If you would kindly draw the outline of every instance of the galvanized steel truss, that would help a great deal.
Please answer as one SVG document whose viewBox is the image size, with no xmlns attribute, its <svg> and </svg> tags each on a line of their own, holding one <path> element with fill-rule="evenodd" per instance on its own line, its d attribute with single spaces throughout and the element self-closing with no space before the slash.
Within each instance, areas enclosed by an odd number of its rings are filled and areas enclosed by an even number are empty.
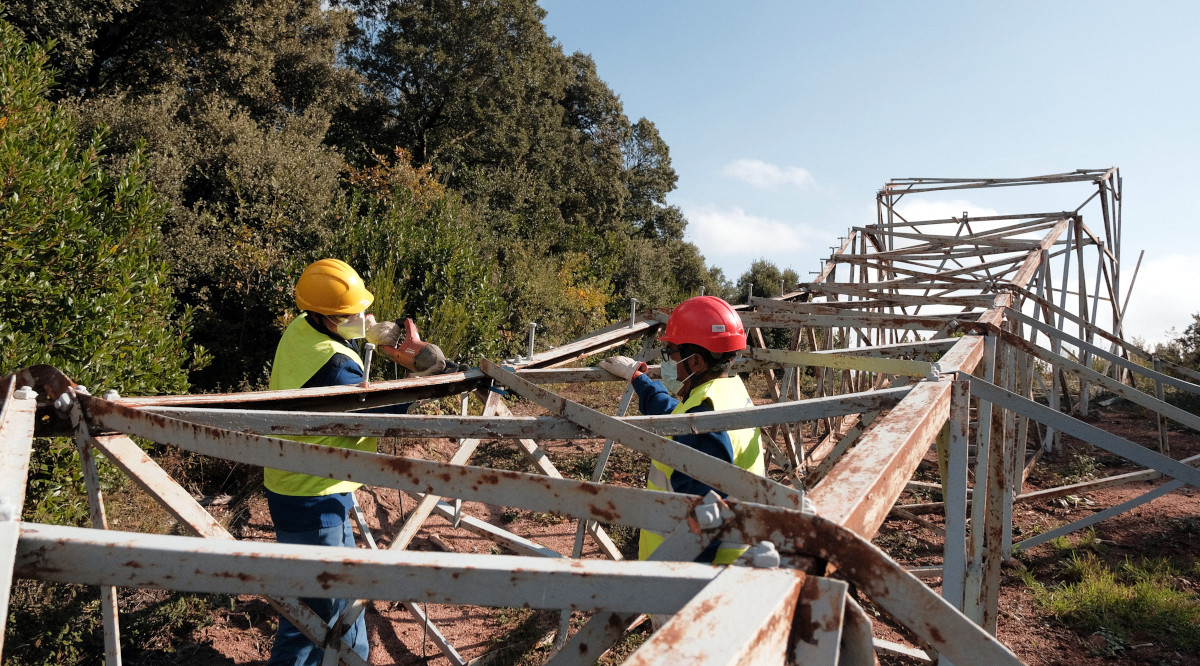
<svg viewBox="0 0 1200 666">
<path fill-rule="evenodd" d="M 591 663 L 645 613 L 673 615 L 626 663 L 686 660 L 707 663 L 864 663 L 876 649 L 904 649 L 871 638 L 869 619 L 848 592 L 850 583 L 911 632 L 914 642 L 948 662 L 1015 663 L 1015 655 L 994 639 L 1000 562 L 1015 547 L 1032 547 L 1050 535 L 1012 544 L 1012 505 L 1086 489 L 1078 485 L 1023 494 L 1028 469 L 1066 433 L 1136 461 L 1148 470 L 1094 482 L 1097 487 L 1165 475 L 1174 478 L 1139 501 L 1200 481 L 1195 468 L 1169 458 L 1165 426 L 1157 453 L 1071 418 L 1089 410 L 1089 387 L 1100 387 L 1192 428 L 1199 418 L 1162 401 L 1162 386 L 1200 393 L 1186 369 L 1168 368 L 1121 337 L 1126 302 L 1120 290 L 1120 177 L 1111 168 L 1024 179 L 905 179 L 890 182 L 878 195 L 879 221 L 850 231 L 813 279 L 774 298 L 753 297 L 740 310 L 756 344 L 736 367 L 766 376 L 774 404 L 704 415 L 625 417 L 630 391 L 611 417 L 545 389 L 546 384 L 613 380 L 601 369 L 560 367 L 635 342 L 653 359 L 653 338 L 667 315 L 649 311 L 565 346 L 502 365 L 486 361 L 470 372 L 349 387 L 236 394 L 126 398 L 89 396 L 54 368 L 33 367 L 6 378 L 0 437 L 0 568 L 4 575 L 89 584 L 102 589 L 108 663 L 120 663 L 116 588 L 137 587 L 262 595 L 326 650 L 326 663 L 363 663 L 336 636 L 367 602 L 355 602 L 331 629 L 296 599 L 297 595 L 399 600 L 419 616 L 418 602 L 534 607 L 594 613 L 568 642 L 565 617 L 554 663 Z M 134 443 L 130 435 L 228 460 L 399 489 L 420 501 L 387 549 L 338 550 L 238 541 Z M 96 531 L 20 522 L 31 442 L 34 435 L 73 435 L 81 453 Z M 933 191 L 1068 184 L 1095 186 L 1082 205 L 1061 212 L 931 220 L 904 219 L 901 201 Z M 99 450 L 197 537 L 146 535 L 107 530 L 94 452 Z M 915 520 L 932 511 L 945 511 L 945 563 L 939 570 L 909 572 L 868 542 L 891 512 Z M 727 502 L 598 483 L 614 444 L 642 452 L 730 494 Z M 463 500 L 570 515 L 580 521 L 572 553 L 560 553 L 462 513 Z M 777 481 L 757 477 L 673 442 L 667 435 L 763 426 Z M 459 452 L 447 463 L 307 445 L 280 436 L 324 434 L 459 438 Z M 524 556 L 406 552 L 434 511 Z M 540 440 L 605 438 L 604 448 L 590 483 L 563 479 Z M 481 398 L 483 414 L 446 417 L 357 414 L 350 410 L 470 392 Z M 624 562 L 601 524 L 649 528 L 668 536 L 653 562 Z M 514 439 L 531 457 L 538 475 L 468 466 L 481 440 Z M 942 471 L 942 504 L 895 506 L 920 462 L 935 442 Z M 713 538 L 753 545 L 742 567 L 717 568 L 689 562 Z M 514 393 L 544 408 L 545 416 L 516 417 L 501 396 Z M 765 329 L 788 329 L 788 349 L 767 349 Z M 609 559 L 578 559 L 588 535 Z M 1132 372 L 1152 380 L 1155 397 L 1127 385 Z M 434 627 L 434 638 L 452 664 L 464 660 Z M 944 578 L 941 597 L 914 575 Z M 9 580 L 2 583 L 0 623 L 7 614 Z M 1123 505 L 1097 514 L 1087 524 L 1129 508 Z"/>
</svg>

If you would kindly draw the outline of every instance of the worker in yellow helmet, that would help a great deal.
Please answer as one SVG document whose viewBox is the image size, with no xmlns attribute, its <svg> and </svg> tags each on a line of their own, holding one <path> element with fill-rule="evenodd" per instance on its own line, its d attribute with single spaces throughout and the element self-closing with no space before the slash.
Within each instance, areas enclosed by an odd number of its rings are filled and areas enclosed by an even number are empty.
<svg viewBox="0 0 1200 666">
<path fill-rule="evenodd" d="M 352 341 L 363 338 L 372 319 L 366 312 L 374 298 L 355 269 L 338 259 L 323 259 L 306 267 L 295 287 L 296 302 L 302 313 L 291 322 L 278 344 L 268 386 L 273 390 L 359 384 L 369 373 Z M 279 543 L 355 547 L 349 513 L 354 505 L 353 491 L 361 485 L 357 483 L 268 468 L 263 471 L 266 496 Z M 287 620 L 281 617 L 268 664 L 319 665 L 324 653 Z M 376 438 L 339 436 L 291 436 L 287 438 L 321 445 L 375 452 Z M 363 614 L 345 631 L 344 638 L 364 660 L 368 657 L 368 638 Z M 302 599 L 326 622 L 346 608 L 347 599 Z M 385 410 L 394 413 L 405 413 L 407 404 Z"/>
<path fill-rule="evenodd" d="M 653 381 L 646 375 L 647 365 L 625 356 L 610 357 L 601 361 L 600 367 L 631 382 L 639 398 L 639 408 L 644 415 L 680 414 L 727 410 L 754 406 L 741 378 L 728 374 L 728 364 L 736 352 L 746 347 L 746 335 L 739 315 L 727 302 L 711 295 L 687 299 L 674 309 L 659 340 L 663 345 L 661 371 L 662 381 Z M 730 431 L 676 435 L 672 440 L 759 475 L 765 475 L 765 466 L 758 427 Z M 683 493 L 704 496 L 714 488 L 656 460 L 651 460 L 647 485 L 651 490 Z M 732 563 L 745 550 L 745 546 L 713 541 L 695 561 L 722 564 Z M 662 535 L 642 529 L 639 542 L 639 559 L 647 560 L 663 541 Z"/>
</svg>

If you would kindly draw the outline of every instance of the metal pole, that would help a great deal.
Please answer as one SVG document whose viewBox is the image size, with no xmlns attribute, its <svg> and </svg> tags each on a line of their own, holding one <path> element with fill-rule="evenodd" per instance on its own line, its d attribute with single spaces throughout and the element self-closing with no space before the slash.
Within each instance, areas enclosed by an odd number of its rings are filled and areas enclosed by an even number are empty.
<svg viewBox="0 0 1200 666">
<path fill-rule="evenodd" d="M 1166 422 L 1161 412 L 1156 412 L 1158 429 L 1158 452 L 1164 455 L 1169 455 L 1169 445 L 1167 427 Z M 1164 389 L 1162 381 L 1156 378 L 1155 383 L 1155 398 L 1162 402 L 1164 398 Z M 1155 372 L 1162 374 L 1162 361 L 1156 354 L 1152 359 Z"/>
<path fill-rule="evenodd" d="M 991 407 L 986 474 L 986 504 L 985 521 L 983 525 L 982 582 L 980 601 L 983 621 L 981 625 L 989 634 L 995 635 L 997 626 L 1000 568 L 1003 555 L 1003 536 L 1004 526 L 1007 461 L 1005 455 L 1005 409 L 993 403 Z M 1007 372 L 1006 354 L 997 353 L 995 359 L 1001 384 Z M 977 488 L 972 498 L 977 502 L 981 495 Z M 986 426 L 982 418 L 979 426 L 981 430 Z"/>
<path fill-rule="evenodd" d="M 942 597 L 961 612 L 964 608 L 964 590 L 966 571 L 966 553 L 965 548 L 966 532 L 967 469 L 969 438 L 969 417 L 970 383 L 966 380 L 954 380 L 951 389 L 947 475 L 945 487 L 946 516 Z"/>
<path fill-rule="evenodd" d="M 86 423 L 82 421 L 81 407 L 75 401 L 71 407 L 71 417 L 76 427 L 76 441 L 88 496 L 89 510 L 93 529 L 108 530 L 105 510 L 95 457 L 95 448 Z M 100 586 L 104 629 L 105 659 L 106 666 L 120 666 L 122 662 L 120 642 L 120 624 L 116 588 L 112 586 Z"/>
<path fill-rule="evenodd" d="M 991 422 L 992 404 L 979 399 L 976 412 L 978 421 L 976 443 L 975 476 L 975 487 L 972 493 L 970 538 L 968 544 L 968 555 L 964 593 L 964 614 L 975 623 L 982 626 L 984 618 L 982 592 L 983 564 L 985 553 L 985 526 L 988 494 L 980 491 L 980 483 L 988 474 L 990 428 L 985 425 Z M 990 383 L 994 377 L 996 356 L 996 337 L 990 335 L 985 337 L 984 366 L 984 380 Z"/>
</svg>

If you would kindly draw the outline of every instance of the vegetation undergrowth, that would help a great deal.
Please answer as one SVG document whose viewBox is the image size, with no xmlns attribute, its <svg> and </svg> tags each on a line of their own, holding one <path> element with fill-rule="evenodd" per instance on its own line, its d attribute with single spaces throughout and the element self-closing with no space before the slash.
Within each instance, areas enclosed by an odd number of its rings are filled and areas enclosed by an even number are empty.
<svg viewBox="0 0 1200 666">
<path fill-rule="evenodd" d="M 1077 631 L 1104 637 L 1103 641 L 1086 643 L 1093 652 L 1115 654 L 1138 642 L 1158 643 L 1169 649 L 1192 652 L 1200 647 L 1200 596 L 1183 585 L 1185 578 L 1200 575 L 1200 560 L 1190 556 L 1142 558 L 1112 565 L 1093 552 L 1058 542 L 1052 545 L 1065 557 L 1059 564 L 1059 579 L 1052 582 L 1040 582 L 1031 571 L 1023 572 L 1022 578 L 1033 594 L 1035 601 L 1059 621 Z"/>
</svg>

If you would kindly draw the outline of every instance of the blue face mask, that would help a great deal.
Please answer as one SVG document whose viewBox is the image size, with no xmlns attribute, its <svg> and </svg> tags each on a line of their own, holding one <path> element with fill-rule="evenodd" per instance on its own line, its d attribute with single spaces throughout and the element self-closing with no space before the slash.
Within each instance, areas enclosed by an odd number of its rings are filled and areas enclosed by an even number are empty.
<svg viewBox="0 0 1200 666">
<path fill-rule="evenodd" d="M 690 374 L 682 379 L 678 379 L 678 363 L 668 357 L 664 357 L 661 362 L 661 381 L 671 394 L 679 395 L 684 383 L 693 375 Z"/>
</svg>

